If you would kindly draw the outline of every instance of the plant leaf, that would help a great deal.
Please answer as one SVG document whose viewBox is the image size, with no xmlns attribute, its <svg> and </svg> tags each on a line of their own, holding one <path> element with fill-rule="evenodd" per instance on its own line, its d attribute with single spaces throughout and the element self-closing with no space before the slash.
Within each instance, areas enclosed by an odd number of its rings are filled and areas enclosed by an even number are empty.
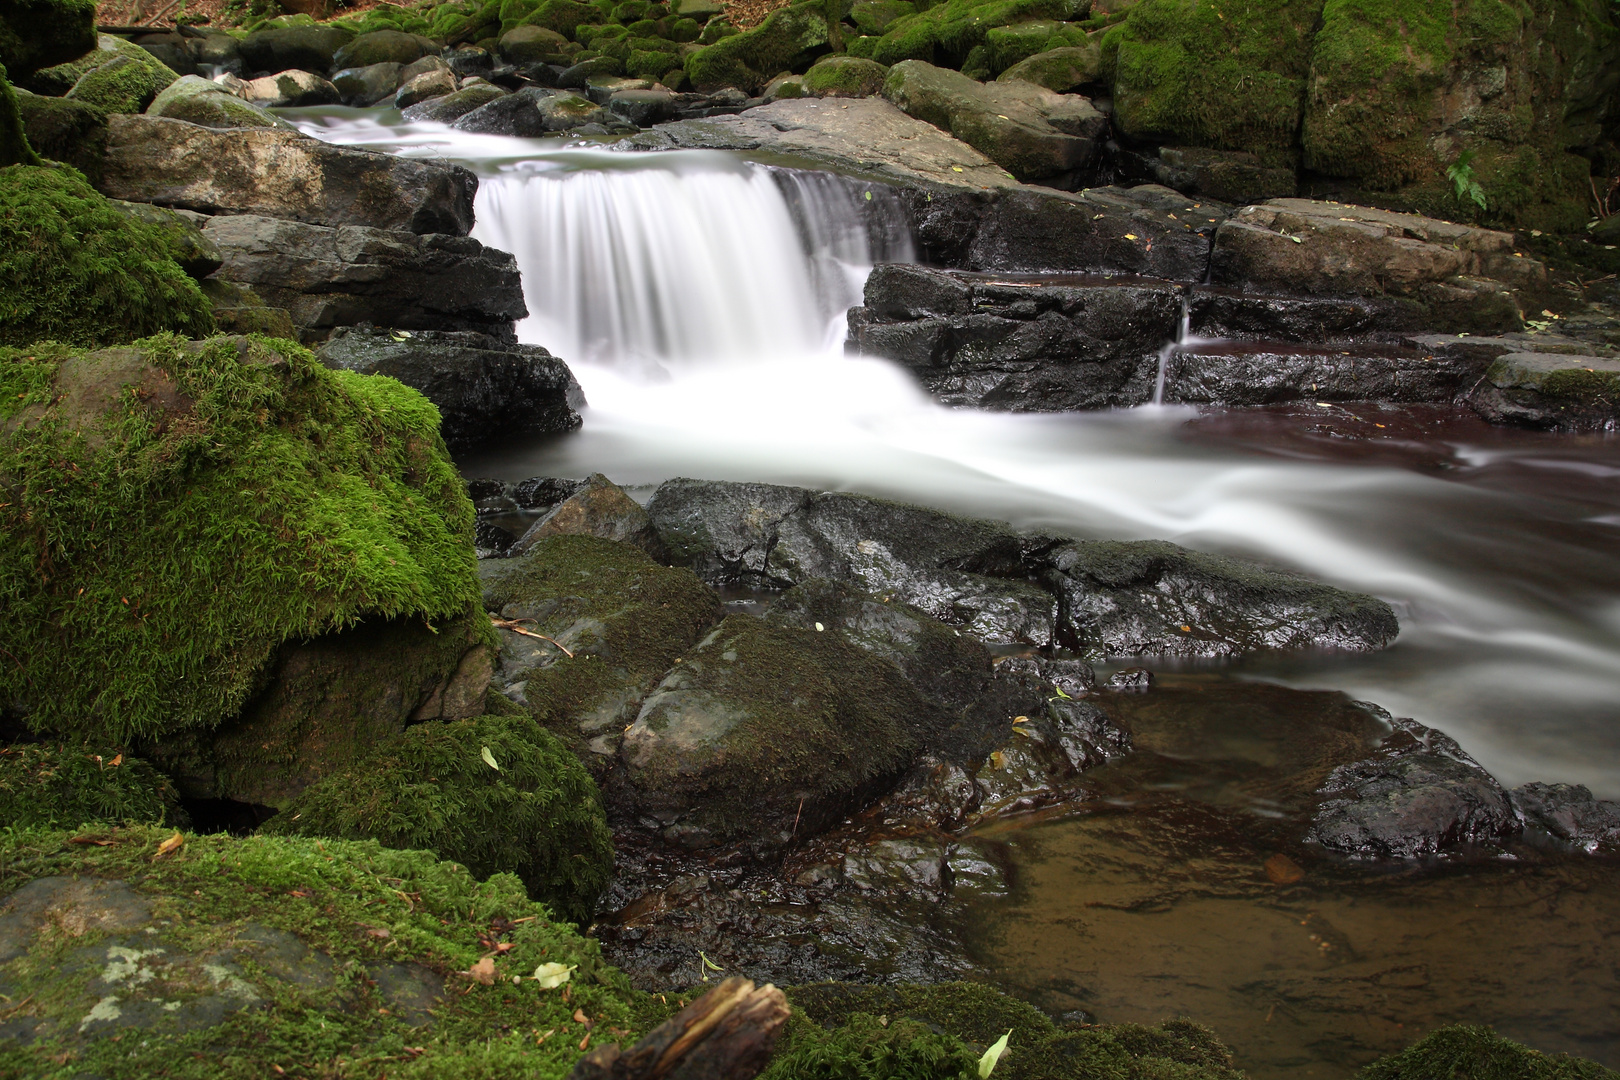
<svg viewBox="0 0 1620 1080">
<path fill-rule="evenodd" d="M 182 847 L 185 841 L 184 836 L 177 830 L 172 836 L 162 842 L 159 846 L 156 853 L 153 857 L 154 861 L 177 851 Z"/>
<path fill-rule="evenodd" d="M 541 989 L 552 989 L 562 985 L 570 980 L 572 971 L 576 969 L 577 965 L 565 965 L 553 962 L 549 962 L 540 965 L 536 968 L 532 978 L 539 983 Z"/>
<path fill-rule="evenodd" d="M 474 980 L 484 985 L 493 985 L 495 977 L 495 967 L 493 957 L 485 956 L 466 971 L 461 973 Z"/>
<path fill-rule="evenodd" d="M 978 1072 L 980 1080 L 986 1080 L 991 1074 L 1007 1048 L 1011 1032 L 1010 1030 L 987 1049 L 979 1061 Z"/>
<path fill-rule="evenodd" d="M 480 756 L 487 765 L 499 773 L 500 769 L 490 749 L 486 746 L 482 747 Z"/>
</svg>

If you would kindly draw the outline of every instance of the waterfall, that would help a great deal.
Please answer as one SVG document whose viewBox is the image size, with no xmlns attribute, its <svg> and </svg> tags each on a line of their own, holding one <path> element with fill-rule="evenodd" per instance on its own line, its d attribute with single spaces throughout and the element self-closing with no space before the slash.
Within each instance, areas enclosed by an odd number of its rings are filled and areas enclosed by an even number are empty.
<svg viewBox="0 0 1620 1080">
<path fill-rule="evenodd" d="M 874 261 L 911 261 L 913 251 L 898 201 L 889 189 L 834 176 L 769 168 L 715 155 L 660 154 L 657 166 L 603 168 L 602 154 L 581 154 L 578 168 L 551 158 L 542 167 L 507 170 L 480 185 L 474 237 L 517 256 L 530 317 L 518 326 L 521 339 L 540 343 L 571 362 L 617 366 L 623 370 L 828 353 L 843 341 L 845 310 L 859 301 L 864 278 Z"/>
</svg>

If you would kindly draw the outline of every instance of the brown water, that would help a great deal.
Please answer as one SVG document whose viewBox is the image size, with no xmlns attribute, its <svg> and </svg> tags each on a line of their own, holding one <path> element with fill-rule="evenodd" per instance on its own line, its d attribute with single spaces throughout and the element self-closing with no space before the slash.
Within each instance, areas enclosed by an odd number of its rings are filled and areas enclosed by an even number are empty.
<svg viewBox="0 0 1620 1080">
<path fill-rule="evenodd" d="M 1103 704 L 1135 730 L 1138 754 L 1091 775 L 1091 799 L 1062 816 L 1004 821 L 973 834 L 1013 867 L 1013 893 L 970 913 L 971 947 L 997 983 L 1057 1014 L 1080 1010 L 1099 1022 L 1148 1021 L 1186 1015 L 1216 1029 L 1255 1080 L 1348 1077 L 1361 1065 L 1449 1023 L 1484 1023 L 1542 1050 L 1565 1051 L 1620 1066 L 1620 863 L 1523 847 L 1506 857 L 1483 853 L 1448 864 L 1372 870 L 1322 858 L 1299 843 L 1303 802 L 1323 770 L 1363 752 L 1380 727 L 1342 695 L 1293 691 L 1206 675 L 1170 676 L 1144 696 L 1102 695 Z"/>
</svg>

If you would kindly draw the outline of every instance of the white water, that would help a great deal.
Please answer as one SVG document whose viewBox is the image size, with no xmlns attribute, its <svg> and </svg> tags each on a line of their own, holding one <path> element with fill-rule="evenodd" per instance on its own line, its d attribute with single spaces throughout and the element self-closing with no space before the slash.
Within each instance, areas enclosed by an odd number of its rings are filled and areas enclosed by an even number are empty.
<svg viewBox="0 0 1620 1080">
<path fill-rule="evenodd" d="M 570 361 L 590 400 L 582 433 L 540 447 L 518 447 L 467 465 L 471 475 L 580 475 L 597 470 L 632 486 L 683 475 L 853 489 L 1085 536 L 1162 537 L 1196 547 L 1262 556 L 1390 601 L 1402 617 L 1401 641 L 1372 657 L 1325 656 L 1254 661 L 1243 672 L 1303 686 L 1344 690 L 1448 731 L 1509 785 L 1537 779 L 1586 783 L 1603 797 L 1620 797 L 1620 505 L 1615 493 L 1620 443 L 1503 437 L 1490 445 L 1435 444 L 1430 450 L 1454 464 L 1448 481 L 1403 468 L 1241 452 L 1182 437 L 1192 410 L 1152 407 L 1125 413 L 1028 416 L 945 410 L 897 366 L 842 356 L 843 306 L 857 302 L 867 254 L 848 214 L 864 212 L 858 188 L 796 192 L 819 231 L 805 228 L 771 172 L 718 153 L 626 155 L 452 132 L 437 126 L 382 127 L 373 115 L 326 110 L 297 118 L 314 133 L 331 140 L 462 160 L 483 174 L 475 236 L 518 254 L 532 315 L 519 332 Z M 1509 481 L 1540 470 L 1591 485 L 1572 497 Z"/>
</svg>

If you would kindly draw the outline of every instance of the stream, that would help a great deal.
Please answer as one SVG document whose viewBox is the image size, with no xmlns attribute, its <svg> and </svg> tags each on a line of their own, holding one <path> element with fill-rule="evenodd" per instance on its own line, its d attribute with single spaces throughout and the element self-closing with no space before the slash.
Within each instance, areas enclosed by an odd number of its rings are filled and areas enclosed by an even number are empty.
<svg viewBox="0 0 1620 1080">
<path fill-rule="evenodd" d="M 1497 428 L 1454 408 L 1302 405 L 1235 412 L 1154 406 L 1110 413 L 1019 415 L 950 410 L 932 401 L 900 367 L 843 354 L 844 316 L 872 263 L 913 259 L 896 203 L 882 189 L 831 176 L 790 172 L 711 150 L 646 155 L 458 132 L 382 110 L 285 110 L 301 128 L 328 141 L 463 162 L 480 175 L 475 238 L 517 255 L 531 314 L 518 333 L 568 361 L 590 400 L 580 433 L 461 460 L 466 476 L 605 475 L 641 496 L 672 475 L 768 482 L 861 492 L 1088 538 L 1155 538 L 1280 564 L 1392 603 L 1402 624 L 1396 645 L 1375 655 L 1313 654 L 1170 665 L 1148 658 L 1163 687 L 1130 706 L 1140 740 L 1170 729 L 1152 753 L 1102 770 L 1121 796 L 1077 813 L 1000 822 L 977 838 L 1001 846 L 1018 870 L 1014 889 L 976 912 L 968 944 L 989 976 L 1057 1013 L 1079 1009 L 1103 1023 L 1187 1014 L 1218 1029 L 1254 1077 L 1336 1077 L 1444 1022 L 1491 1022 L 1543 1049 L 1570 1050 L 1619 1067 L 1620 873 L 1613 864 L 1562 860 L 1385 874 L 1328 872 L 1280 892 L 1256 876 L 1268 850 L 1225 795 L 1257 752 L 1231 740 L 1286 741 L 1287 709 L 1270 717 L 1232 689 L 1253 683 L 1346 693 L 1448 732 L 1508 787 L 1535 780 L 1583 783 L 1604 799 L 1620 795 L 1620 435 L 1570 436 Z M 1165 719 L 1188 701 L 1202 702 L 1206 728 L 1195 737 Z"/>
</svg>

